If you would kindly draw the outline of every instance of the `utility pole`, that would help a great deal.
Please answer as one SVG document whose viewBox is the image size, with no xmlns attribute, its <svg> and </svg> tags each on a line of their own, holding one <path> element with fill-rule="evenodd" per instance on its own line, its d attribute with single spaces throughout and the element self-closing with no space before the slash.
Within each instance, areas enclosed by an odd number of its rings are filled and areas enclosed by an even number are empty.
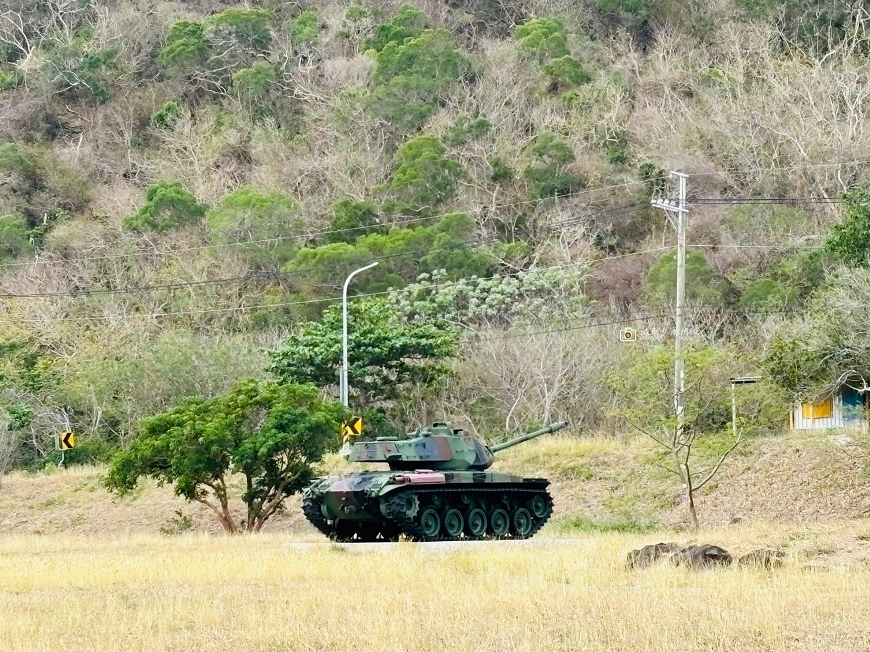
<svg viewBox="0 0 870 652">
<path fill-rule="evenodd" d="M 676 230 L 678 238 L 677 251 L 677 277 L 675 323 L 676 321 L 675 346 L 675 383 L 674 404 L 677 421 L 677 442 L 683 442 L 684 406 L 685 383 L 682 344 L 684 329 L 685 290 L 685 264 L 687 220 L 686 189 L 687 175 L 679 172 L 671 172 L 671 177 L 678 179 L 679 195 L 677 202 L 661 198 L 655 198 L 651 200 L 651 204 L 665 211 L 669 221 Z"/>
</svg>

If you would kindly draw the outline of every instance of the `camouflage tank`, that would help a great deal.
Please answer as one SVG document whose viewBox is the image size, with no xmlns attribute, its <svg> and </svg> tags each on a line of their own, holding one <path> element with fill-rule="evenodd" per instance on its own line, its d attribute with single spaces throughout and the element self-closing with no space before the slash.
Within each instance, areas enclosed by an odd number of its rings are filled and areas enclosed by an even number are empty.
<svg viewBox="0 0 870 652">
<path fill-rule="evenodd" d="M 303 491 L 303 511 L 310 522 L 332 540 L 344 542 L 391 541 L 402 535 L 417 541 L 501 538 L 522 539 L 532 537 L 544 524 L 552 512 L 552 499 L 547 490 L 549 480 L 486 471 L 494 462 L 495 453 L 541 435 L 558 431 L 568 424 L 558 422 L 490 448 L 462 430 L 454 430 L 449 423 L 437 423 L 412 433 L 405 439 L 382 437 L 373 442 L 356 442 L 351 449 L 348 461 L 361 463 L 380 462 L 388 464 L 390 469 L 319 478 Z"/>
</svg>

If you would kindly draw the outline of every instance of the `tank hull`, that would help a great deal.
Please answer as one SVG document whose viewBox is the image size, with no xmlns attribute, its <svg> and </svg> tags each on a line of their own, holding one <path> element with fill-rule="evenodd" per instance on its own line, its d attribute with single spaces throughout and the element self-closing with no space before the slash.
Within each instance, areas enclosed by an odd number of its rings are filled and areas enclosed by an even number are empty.
<svg viewBox="0 0 870 652">
<path fill-rule="evenodd" d="M 303 493 L 303 511 L 311 524 L 332 540 L 350 542 L 397 540 L 401 537 L 418 541 L 530 538 L 544 525 L 552 512 L 552 500 L 547 490 L 549 483 L 546 479 L 526 478 L 499 472 L 418 470 L 402 472 L 393 470 L 361 473 L 321 478 L 313 482 Z"/>
</svg>

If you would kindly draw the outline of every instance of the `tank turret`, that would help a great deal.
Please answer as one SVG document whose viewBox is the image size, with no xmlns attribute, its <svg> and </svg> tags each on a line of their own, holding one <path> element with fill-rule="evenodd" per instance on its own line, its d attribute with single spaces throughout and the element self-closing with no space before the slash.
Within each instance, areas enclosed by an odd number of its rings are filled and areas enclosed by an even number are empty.
<svg viewBox="0 0 870 652">
<path fill-rule="evenodd" d="M 392 470 L 410 470 L 421 469 L 461 471 L 470 470 L 485 470 L 494 464 L 494 453 L 542 435 L 558 431 L 566 426 L 566 422 L 557 422 L 535 431 L 491 447 L 485 445 L 477 439 L 460 429 L 453 429 L 449 423 L 439 422 L 411 433 L 406 439 L 382 437 L 373 442 L 358 442 L 353 445 L 348 460 L 352 462 L 387 462 Z"/>
</svg>

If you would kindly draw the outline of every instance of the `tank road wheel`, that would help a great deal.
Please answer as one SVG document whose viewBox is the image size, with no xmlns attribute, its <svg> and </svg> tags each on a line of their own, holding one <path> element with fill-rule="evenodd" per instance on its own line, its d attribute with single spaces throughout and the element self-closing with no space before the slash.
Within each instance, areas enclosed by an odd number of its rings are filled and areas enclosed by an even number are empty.
<svg viewBox="0 0 870 652">
<path fill-rule="evenodd" d="M 421 513 L 419 521 L 422 532 L 426 540 L 432 540 L 437 538 L 441 527 L 441 519 L 437 511 L 432 508 L 427 508 Z"/>
<path fill-rule="evenodd" d="M 515 537 L 520 539 L 528 537 L 532 530 L 534 524 L 531 515 L 527 509 L 521 507 L 514 510 L 511 515 L 511 532 Z"/>
<path fill-rule="evenodd" d="M 529 502 L 529 510 L 536 519 L 541 519 L 546 518 L 550 514 L 552 507 L 552 503 L 547 494 L 535 494 Z"/>
<path fill-rule="evenodd" d="M 452 538 L 456 538 L 460 537 L 464 529 L 465 524 L 463 515 L 458 509 L 452 508 L 446 512 L 443 519 L 444 523 L 444 528 L 448 536 Z"/>
<path fill-rule="evenodd" d="M 500 538 L 504 537 L 510 531 L 510 518 L 507 512 L 501 508 L 494 508 L 489 513 L 488 518 L 490 526 L 490 530 L 495 537 Z"/>
<path fill-rule="evenodd" d="M 466 523 L 466 530 L 470 538 L 479 539 L 485 536 L 487 528 L 487 519 L 486 514 L 481 508 L 474 508 L 468 512 L 465 519 Z"/>
</svg>

